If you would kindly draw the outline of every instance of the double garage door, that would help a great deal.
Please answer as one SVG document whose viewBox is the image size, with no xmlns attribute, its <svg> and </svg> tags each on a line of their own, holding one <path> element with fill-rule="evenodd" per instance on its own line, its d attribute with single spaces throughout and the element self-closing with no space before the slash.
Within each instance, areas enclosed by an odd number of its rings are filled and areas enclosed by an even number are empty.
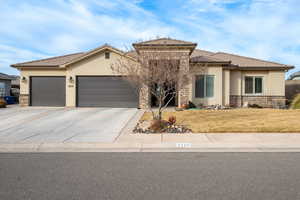
<svg viewBox="0 0 300 200">
<path fill-rule="evenodd" d="M 132 86 L 126 81 L 122 77 L 96 76 L 78 76 L 76 79 L 76 105 L 79 107 L 111 107 L 138 108 L 138 96 L 136 92 Z M 65 77 L 31 77 L 31 106 L 65 106 L 66 98 L 66 81 Z"/>
</svg>

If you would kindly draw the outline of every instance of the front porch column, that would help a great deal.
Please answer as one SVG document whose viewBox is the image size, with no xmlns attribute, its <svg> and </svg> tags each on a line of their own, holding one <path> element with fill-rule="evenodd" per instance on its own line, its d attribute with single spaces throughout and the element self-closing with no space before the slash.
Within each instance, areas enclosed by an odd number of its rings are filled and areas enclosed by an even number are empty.
<svg viewBox="0 0 300 200">
<path fill-rule="evenodd" d="M 183 84 L 185 85 L 181 85 L 178 92 L 179 93 L 178 98 L 178 106 L 180 106 L 184 104 L 188 104 L 189 100 L 190 93 L 190 89 L 189 84 L 187 84 Z M 184 74 L 188 74 L 189 70 L 189 53 L 185 52 L 187 53 L 182 53 L 182 55 L 180 57 L 180 70 L 183 71 Z M 189 83 L 191 82 L 191 78 L 189 75 L 188 77 L 187 76 L 188 80 Z"/>
<path fill-rule="evenodd" d="M 150 96 L 150 91 L 148 87 L 149 86 L 144 85 L 140 88 L 139 95 L 139 108 L 144 109 L 149 109 L 151 105 L 150 106 L 151 102 L 150 98 L 151 94 Z"/>
</svg>

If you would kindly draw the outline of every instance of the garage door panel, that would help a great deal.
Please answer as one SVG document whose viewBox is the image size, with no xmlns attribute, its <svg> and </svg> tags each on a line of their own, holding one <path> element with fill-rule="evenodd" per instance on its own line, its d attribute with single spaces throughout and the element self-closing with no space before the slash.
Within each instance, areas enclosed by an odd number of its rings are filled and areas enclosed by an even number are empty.
<svg viewBox="0 0 300 200">
<path fill-rule="evenodd" d="M 66 93 L 65 92 L 65 77 L 31 77 L 31 105 L 34 106 L 65 106 Z"/>
<path fill-rule="evenodd" d="M 77 106 L 86 107 L 121 107 L 136 108 L 138 105 L 138 96 L 135 91 L 133 87 L 121 77 L 82 77 L 78 76 L 77 79 Z"/>
</svg>

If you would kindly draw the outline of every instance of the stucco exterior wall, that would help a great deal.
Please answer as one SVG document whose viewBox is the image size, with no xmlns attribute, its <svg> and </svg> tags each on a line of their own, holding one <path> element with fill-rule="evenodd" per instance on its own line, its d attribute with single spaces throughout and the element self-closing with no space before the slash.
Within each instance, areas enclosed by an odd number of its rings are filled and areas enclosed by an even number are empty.
<svg viewBox="0 0 300 200">
<path fill-rule="evenodd" d="M 29 91 L 30 91 L 29 87 L 30 81 L 30 76 L 66 76 L 66 70 L 64 69 L 43 69 L 24 69 L 20 71 L 21 80 L 20 81 L 20 94 L 27 95 L 29 95 Z M 24 82 L 21 77 L 25 77 L 26 79 Z"/>
<path fill-rule="evenodd" d="M 118 54 L 113 52 L 110 52 L 110 57 L 109 59 L 105 59 L 105 53 L 103 52 L 99 52 L 99 53 L 92 56 L 69 66 L 67 66 L 66 75 L 67 75 L 66 86 L 66 106 L 71 107 L 77 106 L 76 105 L 76 76 L 108 76 L 117 75 L 112 71 L 111 66 L 113 63 L 117 62 L 120 57 L 122 57 Z M 72 76 L 73 81 L 69 81 L 69 77 L 70 77 Z"/>
<path fill-rule="evenodd" d="M 215 66 L 204 67 L 204 68 L 197 66 L 192 66 L 190 71 L 191 75 L 191 84 L 189 85 L 190 91 L 190 99 L 194 104 L 198 106 L 199 104 L 208 105 L 215 105 L 217 104 L 222 105 L 223 103 L 223 71 L 222 67 Z M 213 97 L 207 98 L 196 98 L 195 95 L 195 79 L 196 75 L 202 75 L 200 74 L 214 75 L 214 93 Z"/>
<path fill-rule="evenodd" d="M 253 96 L 253 95 L 257 96 L 261 96 L 272 95 L 270 94 L 269 93 L 269 82 L 268 77 L 269 79 L 269 75 L 268 71 L 243 71 L 242 74 L 242 95 L 249 96 Z M 245 77 L 247 76 L 254 76 L 263 77 L 262 85 L 262 94 L 246 94 L 245 91 Z"/>
<path fill-rule="evenodd" d="M 268 95 L 281 96 L 285 96 L 285 72 L 283 71 L 269 71 L 268 82 L 268 88 L 267 93 Z"/>
<path fill-rule="evenodd" d="M 246 94 L 245 93 L 245 76 L 259 76 L 263 77 L 263 92 L 262 94 L 258 94 L 258 96 L 284 96 L 285 94 L 285 71 L 231 71 L 230 74 L 230 95 L 248 95 Z"/>
<path fill-rule="evenodd" d="M 224 70 L 223 68 L 223 89 L 222 87 L 223 93 L 223 105 L 229 105 L 230 103 L 230 70 Z"/>
<path fill-rule="evenodd" d="M 241 78 L 242 72 L 240 71 L 230 71 L 230 95 L 241 95 L 241 84 L 242 76 Z"/>
</svg>

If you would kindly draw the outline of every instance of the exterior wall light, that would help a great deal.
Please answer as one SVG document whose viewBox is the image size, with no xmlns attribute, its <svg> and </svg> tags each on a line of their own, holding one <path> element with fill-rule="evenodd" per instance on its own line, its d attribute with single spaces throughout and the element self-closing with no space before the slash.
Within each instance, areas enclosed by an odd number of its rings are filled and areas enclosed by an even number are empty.
<svg viewBox="0 0 300 200">
<path fill-rule="evenodd" d="M 21 82 L 25 82 L 27 80 L 26 77 L 23 76 L 21 80 L 23 81 Z"/>
<path fill-rule="evenodd" d="M 69 78 L 69 82 L 73 82 L 73 77 L 71 75 Z"/>
</svg>

